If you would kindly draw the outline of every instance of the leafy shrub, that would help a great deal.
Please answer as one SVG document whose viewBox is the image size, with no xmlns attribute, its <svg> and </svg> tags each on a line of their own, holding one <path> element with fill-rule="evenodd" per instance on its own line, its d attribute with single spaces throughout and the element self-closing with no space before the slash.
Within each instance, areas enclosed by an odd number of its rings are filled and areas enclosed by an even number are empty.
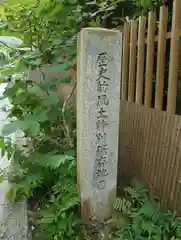
<svg viewBox="0 0 181 240">
<path fill-rule="evenodd" d="M 62 111 L 62 105 L 56 93 L 43 95 L 41 94 L 46 86 L 45 82 L 40 84 L 29 81 L 18 80 L 12 84 L 10 82 L 4 94 L 4 95 L 9 98 L 13 105 L 8 117 L 12 120 L 4 127 L 3 131 L 4 135 L 8 135 L 19 129 L 23 131 L 25 135 L 29 140 L 26 146 L 20 146 L 1 140 L 1 147 L 7 152 L 12 164 L 8 179 L 12 182 L 12 186 L 7 195 L 9 199 L 15 201 L 21 197 L 25 196 L 29 199 L 31 220 L 31 224 L 34 229 L 34 239 L 78 239 L 78 228 L 77 230 L 79 201 L 76 186 L 76 172 L 75 149 L 75 117 L 71 110 Z M 69 134 L 71 138 L 71 147 L 70 144 L 70 139 L 67 139 L 63 118 L 66 120 L 66 127 L 69 126 Z"/>
<path fill-rule="evenodd" d="M 76 186 L 76 164 L 75 149 L 76 145 L 75 116 L 72 110 L 66 108 L 66 102 L 60 102 L 61 97 L 56 92 L 56 87 L 62 80 L 55 78 L 48 78 L 42 73 L 43 82 L 39 82 L 38 79 L 29 79 L 22 74 L 18 74 L 17 80 L 9 83 L 4 94 L 10 101 L 12 108 L 9 114 L 10 123 L 4 126 L 3 133 L 6 136 L 19 130 L 23 132 L 27 141 L 26 146 L 17 145 L 6 141 L 3 136 L 0 141 L 0 145 L 3 152 L 8 152 L 8 158 L 11 159 L 11 168 L 8 176 L 12 186 L 7 195 L 10 200 L 15 201 L 24 196 L 28 198 L 30 227 L 32 228 L 33 239 L 44 240 L 79 239 L 81 232 L 79 225 L 79 201 Z M 7 76 L 15 72 L 20 73 L 35 69 L 44 64 L 50 64 L 53 72 L 60 73 L 72 68 L 72 62 L 75 62 L 76 56 L 76 44 L 77 22 L 81 20 L 81 14 L 77 8 L 75 0 L 57 1 L 34 1 L 30 0 L 25 2 L 11 0 L 0 5 L 0 11 L 3 12 L 1 19 L 2 24 L 0 29 L 1 35 L 11 35 L 19 37 L 23 40 L 25 46 L 31 49 L 22 54 L 20 49 L 5 46 L 13 55 L 10 60 L 14 63 L 10 68 L 9 65 L 0 71 L 3 76 Z"/>
<path fill-rule="evenodd" d="M 168 212 L 166 213 L 161 211 L 158 202 L 154 198 L 150 197 L 148 191 L 145 186 L 136 181 L 133 181 L 132 185 L 124 188 L 126 198 L 118 198 L 115 203 L 115 209 L 119 211 L 122 214 L 118 218 L 116 231 L 111 235 L 111 239 L 129 239 L 127 240 L 135 239 L 139 240 L 143 239 L 158 240 L 171 240 L 177 240 L 181 239 L 181 219 L 176 217 L 175 213 Z"/>
</svg>

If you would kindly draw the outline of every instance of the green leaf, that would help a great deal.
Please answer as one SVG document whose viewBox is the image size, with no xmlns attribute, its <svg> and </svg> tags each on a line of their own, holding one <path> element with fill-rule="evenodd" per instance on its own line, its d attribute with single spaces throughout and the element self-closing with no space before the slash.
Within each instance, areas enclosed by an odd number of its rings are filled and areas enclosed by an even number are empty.
<svg viewBox="0 0 181 240">
<path fill-rule="evenodd" d="M 19 128 L 23 131 L 27 131 L 30 136 L 35 136 L 39 133 L 40 129 L 40 125 L 36 117 L 37 116 L 31 115 L 29 116 L 28 116 L 23 120 L 25 121 L 20 121 L 19 126 Z"/>
<path fill-rule="evenodd" d="M 132 180 L 132 185 L 135 190 L 139 192 L 143 190 L 148 192 L 148 190 L 145 185 L 139 182 L 135 179 Z"/>
<path fill-rule="evenodd" d="M 5 148 L 2 148 L 1 151 L 1 157 L 4 157 L 5 155 Z"/>
<path fill-rule="evenodd" d="M 57 57 L 56 57 L 55 61 L 58 63 L 63 63 L 65 61 L 63 57 L 59 56 Z"/>
<path fill-rule="evenodd" d="M 61 212 L 64 212 L 70 209 L 71 208 L 72 208 L 79 204 L 79 200 L 78 197 L 73 197 L 69 199 L 67 199 L 69 200 L 65 202 L 65 203 L 60 209 Z"/>
<path fill-rule="evenodd" d="M 76 51 L 76 48 L 74 47 L 65 47 L 64 50 L 64 52 L 69 53 L 67 54 L 75 55 Z"/>
<path fill-rule="evenodd" d="M 36 118 L 36 116 L 27 116 L 24 120 L 20 121 L 21 120 L 14 121 L 7 124 L 3 127 L 2 133 L 4 136 L 9 135 L 16 132 L 19 129 L 23 131 L 28 131 L 29 135 L 32 136 L 36 136 L 38 133 L 40 129 L 40 125 Z"/>
<path fill-rule="evenodd" d="M 5 149 L 5 143 L 3 138 L 0 138 L 0 147 L 1 149 Z"/>
<path fill-rule="evenodd" d="M 129 187 L 125 187 L 124 190 L 127 194 L 128 192 L 130 196 L 137 199 L 138 195 L 134 188 L 127 186 Z"/>
<path fill-rule="evenodd" d="M 35 66 L 40 66 L 42 62 L 42 59 L 41 58 L 37 58 L 37 59 L 28 60 L 28 63 Z"/>
<path fill-rule="evenodd" d="M 41 173 L 34 173 L 32 174 L 28 174 L 22 183 L 24 183 L 25 187 L 27 185 L 33 186 L 31 187 L 36 186 L 42 183 L 44 179 Z"/>
<path fill-rule="evenodd" d="M 64 83 L 71 83 L 72 77 L 70 76 L 67 77 L 59 79 L 59 81 L 57 82 Z"/>
<path fill-rule="evenodd" d="M 5 179 L 5 171 L 1 169 L 0 170 L 0 183 L 2 183 Z"/>
<path fill-rule="evenodd" d="M 0 138 L 0 144 L 1 154 L 1 158 L 4 157 L 7 150 L 6 147 L 6 145 L 3 138 Z"/>
<path fill-rule="evenodd" d="M 53 223 L 54 219 L 54 213 L 50 212 L 52 213 L 46 213 L 44 212 L 42 217 L 39 221 L 38 219 L 38 224 L 49 224 Z"/>
<path fill-rule="evenodd" d="M 124 198 L 120 199 L 122 198 L 117 198 L 114 205 L 114 208 L 119 211 L 127 214 L 130 212 L 131 206 L 131 202 L 128 200 Z"/>
<path fill-rule="evenodd" d="M 64 164 L 68 161 L 71 161 L 75 159 L 74 157 L 67 155 L 59 155 L 43 154 L 37 153 L 35 156 L 35 160 L 36 164 L 37 164 L 43 167 L 49 168 L 53 170 L 54 170 L 58 168 L 63 164 Z"/>
<path fill-rule="evenodd" d="M 41 86 L 35 85 L 35 83 L 32 87 L 32 85 L 28 86 L 27 91 L 28 89 L 28 93 L 33 94 L 40 95 L 40 97 L 43 93 L 44 95 L 44 91 L 42 91 Z"/>
<path fill-rule="evenodd" d="M 155 207 L 154 203 L 149 200 L 145 200 L 143 204 L 143 205 L 138 212 L 140 214 L 142 214 L 148 217 L 149 218 L 151 218 L 157 211 L 156 207 Z"/>
<path fill-rule="evenodd" d="M 36 117 L 38 121 L 43 122 L 47 121 L 48 119 L 47 113 L 44 111 L 43 111 L 36 116 Z"/>
<path fill-rule="evenodd" d="M 132 227 L 133 229 L 137 234 L 141 234 L 142 230 L 141 228 L 141 224 L 143 219 L 138 217 L 137 217 L 133 219 Z"/>
<path fill-rule="evenodd" d="M 89 1 L 91 2 L 87 2 L 86 5 L 97 5 L 97 2 L 95 1 Z"/>
<path fill-rule="evenodd" d="M 14 102 L 14 104 L 19 104 L 25 101 L 28 97 L 27 93 L 23 92 L 19 94 L 15 97 Z"/>
<path fill-rule="evenodd" d="M 70 68 L 70 64 L 69 66 L 68 62 L 64 62 L 63 64 L 54 64 L 52 67 L 52 71 L 56 73 L 60 73 L 65 71 L 69 69 Z"/>
<path fill-rule="evenodd" d="M 144 231 L 148 231 L 151 236 L 151 234 L 154 228 L 154 224 L 153 221 L 148 221 L 144 220 L 141 225 L 141 226 Z"/>
<path fill-rule="evenodd" d="M 15 201 L 17 196 L 17 186 L 18 185 L 14 184 L 7 193 L 7 196 L 8 200 L 13 201 Z"/>
<path fill-rule="evenodd" d="M 11 122 L 5 125 L 4 126 L 2 130 L 2 132 L 3 136 L 7 136 L 11 134 L 16 132 L 16 131 L 19 127 L 19 121 L 13 121 L 15 122 Z"/>
<path fill-rule="evenodd" d="M 176 236 L 180 238 L 181 238 L 181 228 L 178 228 L 177 226 L 176 232 Z"/>
<path fill-rule="evenodd" d="M 27 131 L 29 136 L 34 136 L 38 135 L 38 134 L 40 130 L 40 125 L 38 121 L 31 121 L 33 122 L 28 122 L 29 126 L 30 127 L 26 128 L 26 132 Z M 25 124 L 27 123 L 26 121 Z"/>
<path fill-rule="evenodd" d="M 47 106 L 52 106 L 56 105 L 59 101 L 59 97 L 57 93 L 52 93 L 52 94 L 41 98 L 41 100 L 40 100 L 42 105 L 46 107 L 46 106 L 49 107 Z"/>
<path fill-rule="evenodd" d="M 72 150 L 66 150 L 64 151 L 64 155 L 72 156 L 74 159 L 76 156 L 76 151 L 71 149 Z"/>
</svg>

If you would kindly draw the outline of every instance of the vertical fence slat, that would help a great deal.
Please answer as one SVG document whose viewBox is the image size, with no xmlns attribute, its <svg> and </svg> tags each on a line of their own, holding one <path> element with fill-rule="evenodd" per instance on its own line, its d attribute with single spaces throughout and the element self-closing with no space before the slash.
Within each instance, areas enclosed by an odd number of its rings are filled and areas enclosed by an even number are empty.
<svg viewBox="0 0 181 240">
<path fill-rule="evenodd" d="M 130 31 L 130 25 L 127 23 L 124 24 L 124 28 L 123 45 L 123 61 L 122 65 L 123 63 L 122 72 L 122 89 L 121 98 L 126 100 L 127 99 L 128 91 L 128 67 L 129 51 L 129 47 Z"/>
<path fill-rule="evenodd" d="M 139 18 L 139 22 L 138 39 L 138 49 L 137 64 L 137 68 L 136 85 L 136 101 L 138 104 L 142 104 L 143 92 L 143 88 L 144 70 L 144 61 L 145 37 L 146 18 L 147 17 L 141 16 L 140 16 Z"/>
<path fill-rule="evenodd" d="M 128 94 L 128 101 L 134 101 L 134 96 L 135 80 L 135 76 L 136 54 L 137 36 L 137 22 L 136 20 L 132 20 L 131 22 L 131 26 L 130 43 L 130 54 L 129 71 L 129 77 Z"/>
<path fill-rule="evenodd" d="M 164 6 L 163 5 L 160 9 L 159 29 L 158 42 L 157 64 L 156 81 L 156 85 L 155 104 L 155 108 L 159 110 L 162 110 L 163 104 L 163 98 L 164 80 L 165 62 L 166 44 L 167 23 L 168 19 L 168 8 Z"/>
<path fill-rule="evenodd" d="M 153 69 L 154 53 L 154 49 L 155 31 L 156 18 L 156 14 L 155 12 L 151 12 L 149 13 L 148 26 L 148 30 L 147 45 L 147 49 L 146 66 L 146 71 L 145 94 L 144 105 L 148 107 L 151 107 L 152 97 L 152 83 Z"/>
<path fill-rule="evenodd" d="M 179 67 L 179 56 L 180 42 L 180 38 L 179 34 L 181 25 L 181 17 L 180 19 L 181 13 L 181 1 L 179 0 L 175 0 L 174 3 L 173 7 L 172 26 L 171 39 L 170 58 L 169 74 L 168 87 L 168 97 L 167 108 L 167 112 L 171 114 L 174 114 L 176 109 L 176 101 L 177 83 Z"/>
</svg>

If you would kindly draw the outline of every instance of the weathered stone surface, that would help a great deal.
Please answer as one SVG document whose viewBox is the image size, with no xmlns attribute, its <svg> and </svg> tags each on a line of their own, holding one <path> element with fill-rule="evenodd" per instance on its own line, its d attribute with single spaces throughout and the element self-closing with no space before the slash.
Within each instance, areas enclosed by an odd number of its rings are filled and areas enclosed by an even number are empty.
<svg viewBox="0 0 181 240">
<path fill-rule="evenodd" d="M 14 203 L 6 202 L 6 204 L 2 205 L 1 206 L 1 212 L 2 214 L 0 222 L 0 239 L 5 240 L 27 240 L 28 238 L 28 231 L 27 212 L 27 205 L 25 200 L 20 202 Z"/>
<path fill-rule="evenodd" d="M 10 187 L 10 184 L 6 178 L 1 184 L 0 182 L 0 240 L 27 240 L 28 229 L 27 214 L 27 205 L 25 200 L 16 203 L 10 202 L 7 199 L 6 194 Z M 8 112 L 3 111 L 2 107 L 5 105 L 9 105 L 9 103 L 7 99 L 3 100 L 5 101 L 0 101 L 0 133 L 2 130 L 2 128 L 4 124 L 8 123 L 7 117 L 8 113 Z M 2 158 L 0 158 L 0 170 L 5 170 L 7 173 L 10 165 L 10 162 L 7 157 L 6 155 Z M 11 139 L 15 141 L 17 137 L 21 137 L 19 133 L 15 134 L 11 134 Z M 1 155 L 1 151 L 0 149 L 0 153 Z"/>
<path fill-rule="evenodd" d="M 117 179 L 118 142 L 119 128 L 120 87 L 121 65 L 122 33 L 118 31 L 99 28 L 85 28 L 80 32 L 78 43 L 78 64 L 77 87 L 77 147 L 78 169 L 78 181 L 80 189 L 80 193 L 82 204 L 82 211 L 83 217 L 93 216 L 101 220 L 110 216 L 112 208 L 112 201 L 115 197 L 116 193 Z"/>
</svg>

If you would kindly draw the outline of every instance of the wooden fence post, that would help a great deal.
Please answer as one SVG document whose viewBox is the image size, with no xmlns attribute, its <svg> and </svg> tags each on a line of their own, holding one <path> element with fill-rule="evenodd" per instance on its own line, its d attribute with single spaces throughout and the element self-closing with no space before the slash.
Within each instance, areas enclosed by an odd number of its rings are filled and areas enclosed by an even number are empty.
<svg viewBox="0 0 181 240">
<path fill-rule="evenodd" d="M 131 23 L 130 40 L 130 51 L 129 68 L 129 76 L 128 93 L 128 101 L 133 102 L 134 100 L 134 93 L 135 83 L 136 63 L 136 52 L 137 34 L 137 22 L 136 20 L 132 20 Z"/>
<path fill-rule="evenodd" d="M 154 48 L 155 36 L 156 18 L 156 13 L 154 12 L 149 12 L 148 27 L 147 45 L 147 49 L 146 66 L 146 73 L 145 88 L 145 92 L 144 105 L 148 107 L 151 107 L 152 99 L 152 81 L 153 71 L 154 53 Z"/>
<path fill-rule="evenodd" d="M 155 108 L 158 110 L 162 110 L 163 106 L 163 98 L 164 82 L 165 64 L 166 46 L 166 37 L 167 29 L 168 13 L 168 9 L 166 6 L 162 6 L 160 9 L 159 27 L 158 42 L 158 46 L 157 63 L 156 80 L 156 84 L 155 103 Z"/>
<path fill-rule="evenodd" d="M 146 21 L 146 17 L 142 16 L 140 16 L 139 19 L 138 39 L 138 48 L 137 63 L 137 67 L 136 84 L 136 103 L 141 104 L 142 104 L 143 100 L 143 90 L 144 74 L 144 70 L 145 52 L 145 35 Z"/>
<path fill-rule="evenodd" d="M 104 219 L 110 216 L 112 212 L 112 204 L 116 196 L 117 178 L 118 146 L 119 124 L 120 92 L 121 61 L 122 53 L 122 33 L 118 31 L 99 28 L 84 28 L 80 33 L 78 41 L 78 65 L 77 88 L 77 167 L 79 191 L 81 200 L 81 207 L 83 220 L 94 216 L 98 220 Z"/>
<path fill-rule="evenodd" d="M 122 68 L 122 88 L 121 98 L 125 100 L 127 100 L 128 94 L 128 79 L 129 65 L 128 67 L 129 59 L 129 47 L 130 31 L 130 25 L 128 23 L 124 23 L 124 28 L 123 35 L 124 33 L 123 40 L 123 51 Z"/>
<path fill-rule="evenodd" d="M 180 19 L 181 11 L 181 2 L 180 0 L 176 0 L 174 1 L 173 10 L 172 24 L 171 39 L 170 58 L 169 72 L 168 89 L 168 95 L 167 108 L 167 112 L 170 114 L 174 114 L 176 109 L 176 97 L 177 87 L 177 83 L 179 68 L 180 40 L 180 31 L 181 23 Z"/>
</svg>

